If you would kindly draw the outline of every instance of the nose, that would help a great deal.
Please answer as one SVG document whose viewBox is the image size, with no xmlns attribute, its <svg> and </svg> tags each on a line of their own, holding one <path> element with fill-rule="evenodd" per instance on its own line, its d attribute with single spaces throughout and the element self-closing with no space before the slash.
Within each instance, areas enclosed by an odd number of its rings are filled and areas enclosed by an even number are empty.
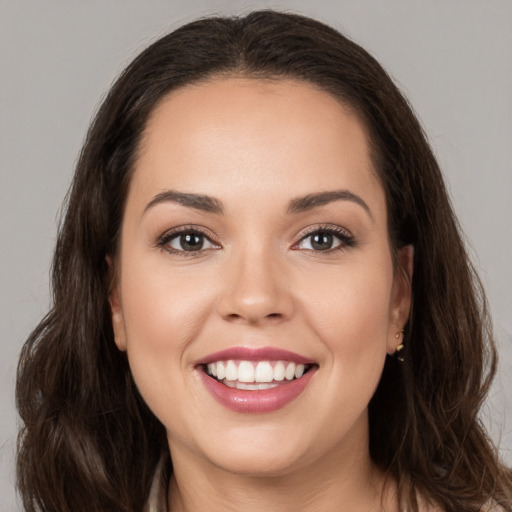
<svg viewBox="0 0 512 512">
<path fill-rule="evenodd" d="M 288 319 L 293 315 L 294 304 L 287 275 L 279 256 L 266 253 L 260 249 L 251 250 L 247 248 L 228 262 L 226 274 L 223 280 L 222 293 L 218 304 L 220 314 L 226 321 L 256 325 L 266 323 L 278 323 Z"/>
</svg>

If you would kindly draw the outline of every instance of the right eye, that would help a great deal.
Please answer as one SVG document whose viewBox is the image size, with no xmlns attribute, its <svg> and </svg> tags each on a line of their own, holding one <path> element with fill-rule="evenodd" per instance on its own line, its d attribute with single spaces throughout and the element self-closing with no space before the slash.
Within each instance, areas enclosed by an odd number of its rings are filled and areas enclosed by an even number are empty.
<svg viewBox="0 0 512 512">
<path fill-rule="evenodd" d="M 202 232 L 196 229 L 184 229 L 182 230 L 169 232 L 162 236 L 157 245 L 172 253 L 177 253 L 181 255 L 193 255 L 205 250 L 212 249 L 217 249 L 220 247 L 215 244 Z"/>
</svg>

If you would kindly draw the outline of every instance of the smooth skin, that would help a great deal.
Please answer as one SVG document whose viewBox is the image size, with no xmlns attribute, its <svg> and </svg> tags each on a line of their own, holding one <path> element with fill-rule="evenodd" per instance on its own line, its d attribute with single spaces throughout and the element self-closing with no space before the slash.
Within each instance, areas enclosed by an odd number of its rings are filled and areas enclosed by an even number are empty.
<svg viewBox="0 0 512 512">
<path fill-rule="evenodd" d="M 394 353 L 410 309 L 410 282 L 394 264 L 388 234 L 385 196 L 370 155 L 367 134 L 357 115 L 332 96 L 308 84 L 294 81 L 220 77 L 171 92 L 155 109 L 146 127 L 127 198 L 118 253 L 110 262 L 115 279 L 110 298 L 116 345 L 127 354 L 136 384 L 148 405 L 166 428 L 174 469 L 169 488 L 169 505 L 172 512 L 219 511 L 397 511 L 394 487 L 374 466 L 369 456 L 367 407 L 379 381 L 386 356 Z M 282 348 L 316 361 L 318 370 L 300 396 L 276 412 L 250 414 L 231 411 L 214 400 L 200 379 L 195 362 L 211 353 L 237 346 Z M 289 208 L 297 198 L 329 191 L 343 191 L 340 197 L 309 209 Z M 411 273 L 412 250 L 409 246 L 396 252 L 399 266 Z M 177 193 L 209 196 L 212 201 L 193 202 Z"/>
</svg>

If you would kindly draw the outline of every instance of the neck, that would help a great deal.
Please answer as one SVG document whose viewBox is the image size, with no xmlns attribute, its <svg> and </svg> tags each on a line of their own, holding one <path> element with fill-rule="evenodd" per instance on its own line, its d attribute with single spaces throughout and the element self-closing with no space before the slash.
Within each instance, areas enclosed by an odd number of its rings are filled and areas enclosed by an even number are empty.
<svg viewBox="0 0 512 512">
<path fill-rule="evenodd" d="M 387 480 L 370 459 L 366 438 L 362 443 L 347 443 L 343 446 L 338 446 L 307 464 L 297 463 L 294 468 L 272 475 L 258 476 L 231 472 L 200 459 L 196 454 L 176 452 L 176 446 L 172 448 L 174 470 L 169 487 L 169 512 L 197 512 L 207 510 L 214 512 L 233 512 L 241 510 L 248 512 L 274 511 L 285 512 L 295 512 L 299 510 L 306 512 L 349 510 L 353 512 L 395 512 L 394 485 L 391 478 Z"/>
</svg>

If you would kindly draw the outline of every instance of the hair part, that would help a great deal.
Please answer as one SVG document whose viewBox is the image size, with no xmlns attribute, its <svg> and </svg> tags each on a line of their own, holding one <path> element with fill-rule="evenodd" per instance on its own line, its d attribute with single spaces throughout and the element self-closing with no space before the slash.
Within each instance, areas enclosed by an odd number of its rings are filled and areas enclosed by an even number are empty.
<svg viewBox="0 0 512 512">
<path fill-rule="evenodd" d="M 495 370 L 496 356 L 483 291 L 466 253 L 439 167 L 413 111 L 378 62 L 356 44 L 324 24 L 301 16 L 271 11 L 257 11 L 243 17 L 212 17 L 189 23 L 157 41 L 140 54 L 119 77 L 102 104 L 90 128 L 77 165 L 57 243 L 52 270 L 53 308 L 24 344 L 19 364 L 16 395 L 18 409 L 24 425 L 19 434 L 17 468 L 19 489 L 26 511 L 136 511 L 143 507 L 160 453 L 166 449 L 165 430 L 141 398 L 131 377 L 126 355 L 117 350 L 113 337 L 108 298 L 111 281 L 105 256 L 116 254 L 125 201 L 146 122 L 158 103 L 172 90 L 216 77 L 241 76 L 259 79 L 290 79 L 304 81 L 329 93 L 356 112 L 368 130 L 375 166 L 386 195 L 391 246 L 394 250 L 408 244 L 414 245 L 413 307 L 405 333 L 406 347 L 403 365 L 391 358 L 386 361 L 383 376 L 369 407 L 371 456 L 376 463 L 398 481 L 402 505 L 417 512 L 416 491 L 450 511 L 478 511 L 489 498 L 510 508 L 512 504 L 512 477 L 498 461 L 496 452 L 477 416 Z"/>
</svg>

